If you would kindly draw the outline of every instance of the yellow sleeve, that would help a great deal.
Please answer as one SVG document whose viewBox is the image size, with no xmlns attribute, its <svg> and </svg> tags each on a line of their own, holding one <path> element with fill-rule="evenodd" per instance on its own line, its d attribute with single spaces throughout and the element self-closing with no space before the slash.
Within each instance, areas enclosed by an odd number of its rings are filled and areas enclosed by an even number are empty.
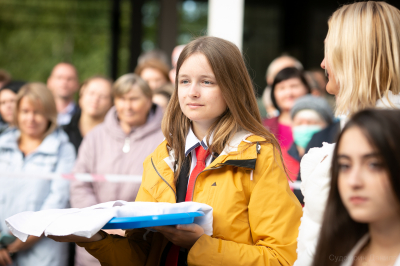
<svg viewBox="0 0 400 266">
<path fill-rule="evenodd" d="M 248 206 L 249 220 L 253 245 L 233 242 L 204 235 L 197 241 L 190 251 L 188 257 L 188 265 L 244 265 L 248 266 L 257 265 L 292 265 L 296 259 L 296 253 L 298 230 L 302 213 L 301 205 L 295 196 L 289 188 L 287 178 L 280 164 L 278 153 L 276 150 L 277 159 L 275 161 L 272 150 L 268 151 L 268 147 L 263 145 L 264 150 L 266 154 L 257 158 L 256 168 L 254 172 L 254 181 L 257 182 L 252 190 Z"/>
<path fill-rule="evenodd" d="M 109 235 L 103 231 L 99 231 L 104 238 L 98 241 L 86 243 L 77 243 L 77 245 L 83 247 L 93 256 L 98 259 L 102 266 L 134 265 L 136 266 L 145 265 L 149 251 L 153 234 L 148 234 L 145 240 L 143 239 L 144 229 L 140 230 L 131 230 L 130 231 L 126 238 L 118 235 Z"/>
</svg>

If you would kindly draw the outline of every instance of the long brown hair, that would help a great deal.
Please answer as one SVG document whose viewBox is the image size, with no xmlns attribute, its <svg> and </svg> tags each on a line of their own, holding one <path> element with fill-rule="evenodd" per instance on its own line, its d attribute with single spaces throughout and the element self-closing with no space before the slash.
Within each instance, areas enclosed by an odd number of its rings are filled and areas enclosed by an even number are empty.
<svg viewBox="0 0 400 266">
<path fill-rule="evenodd" d="M 358 127 L 364 134 L 371 146 L 375 148 L 384 163 L 383 167 L 387 170 L 391 186 L 398 201 L 400 202 L 400 140 L 397 135 L 400 131 L 400 111 L 396 110 L 365 110 L 354 115 L 345 127 L 339 137 L 334 151 L 331 172 L 331 189 L 328 197 L 327 206 L 325 210 L 320 236 L 314 260 L 312 266 L 323 266 L 340 265 L 360 238 L 368 232 L 368 225 L 364 223 L 360 223 L 355 221 L 351 218 L 340 197 L 338 186 L 339 169 L 338 160 L 338 149 L 342 138 L 347 130 L 354 127 Z"/>
<path fill-rule="evenodd" d="M 266 142 L 270 143 L 279 151 L 282 162 L 280 147 L 274 136 L 261 124 L 261 117 L 257 105 L 254 89 L 243 59 L 239 50 L 233 43 L 216 37 L 200 37 L 189 43 L 183 50 L 177 62 L 176 81 L 183 62 L 193 54 L 200 53 L 206 57 L 212 69 L 223 96 L 228 108 L 214 123 L 209 129 L 206 138 L 210 153 L 216 153 L 220 154 L 232 138 L 237 131 L 244 130 L 248 131 L 256 135 L 265 138 Z M 175 171 L 175 180 L 177 180 L 185 155 L 184 149 L 186 137 L 191 126 L 191 121 L 182 113 L 179 103 L 177 89 L 178 91 L 178 82 L 176 82 L 174 91 L 162 122 L 162 130 L 170 148 L 174 150 L 176 161 L 178 171 Z M 213 131 L 213 143 L 209 144 L 209 139 Z"/>
</svg>

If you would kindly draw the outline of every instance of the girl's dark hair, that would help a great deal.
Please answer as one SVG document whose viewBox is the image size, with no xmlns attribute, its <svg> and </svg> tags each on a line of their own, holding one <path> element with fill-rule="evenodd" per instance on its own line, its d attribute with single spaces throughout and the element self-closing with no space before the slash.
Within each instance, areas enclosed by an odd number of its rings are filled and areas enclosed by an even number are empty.
<svg viewBox="0 0 400 266">
<path fill-rule="evenodd" d="M 303 84 L 306 88 L 308 94 L 311 93 L 311 88 L 309 84 L 308 83 L 303 71 L 296 69 L 298 68 L 292 67 L 288 67 L 283 69 L 276 75 L 271 88 L 271 99 L 273 104 L 276 109 L 280 111 L 280 108 L 277 103 L 275 97 L 274 93 L 276 85 L 281 82 L 292 78 L 299 78 Z"/>
<path fill-rule="evenodd" d="M 400 110 L 377 110 L 367 109 L 354 115 L 344 128 L 339 137 L 334 151 L 331 172 L 331 187 L 323 219 L 323 221 L 315 257 L 312 266 L 321 266 L 340 265 L 360 238 L 368 232 L 368 224 L 360 223 L 355 221 L 351 218 L 340 197 L 338 187 L 338 178 L 339 174 L 338 159 L 338 150 L 342 137 L 348 129 L 355 127 L 359 128 L 367 139 L 369 143 L 378 153 L 381 158 L 389 177 L 389 181 L 397 199 L 400 203 L 400 140 L 399 136 L 400 128 Z"/>
</svg>

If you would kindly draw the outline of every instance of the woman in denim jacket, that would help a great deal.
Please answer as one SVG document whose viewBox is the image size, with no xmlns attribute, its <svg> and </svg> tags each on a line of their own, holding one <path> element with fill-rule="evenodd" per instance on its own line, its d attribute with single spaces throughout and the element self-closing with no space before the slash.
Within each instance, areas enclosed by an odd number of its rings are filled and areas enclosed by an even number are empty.
<svg viewBox="0 0 400 266">
<path fill-rule="evenodd" d="M 9 233 L 5 223 L 5 219 L 17 213 L 25 211 L 36 211 L 48 209 L 58 209 L 67 207 L 69 199 L 69 182 L 65 180 L 49 180 L 29 178 L 29 174 L 52 173 L 67 173 L 71 171 L 75 160 L 75 151 L 66 134 L 61 130 L 57 128 L 57 113 L 53 97 L 51 93 L 43 83 L 31 83 L 24 86 L 18 93 L 14 120 L 16 128 L 9 131 L 0 137 L 0 193 L 0 234 L 4 235 Z M 54 242 L 50 239 L 30 236 L 25 243 L 17 239 L 7 246 L 0 249 L 0 265 L 11 265 L 28 266 L 32 265 L 51 266 L 63 266 L 68 264 L 68 245 Z M 7 178 L 7 173 L 26 173 L 26 178 Z"/>
</svg>

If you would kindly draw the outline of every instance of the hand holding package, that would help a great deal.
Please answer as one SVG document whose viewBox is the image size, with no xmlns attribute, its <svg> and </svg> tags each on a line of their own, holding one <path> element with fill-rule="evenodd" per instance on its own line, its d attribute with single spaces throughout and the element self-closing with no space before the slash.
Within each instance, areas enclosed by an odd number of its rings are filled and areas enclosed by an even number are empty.
<svg viewBox="0 0 400 266">
<path fill-rule="evenodd" d="M 213 222 L 212 207 L 203 203 L 191 202 L 172 203 L 152 202 L 128 202 L 120 200 L 98 204 L 90 207 L 79 209 L 78 208 L 45 210 L 36 212 L 22 212 L 6 219 L 6 223 L 10 231 L 21 240 L 25 242 L 28 236 L 31 235 L 39 237 L 43 234 L 46 236 L 51 235 L 57 236 L 74 235 L 90 238 L 95 234 L 110 220 L 114 217 L 131 217 L 153 215 L 170 214 L 201 211 L 205 216 L 195 217 L 194 223 L 203 227 L 205 234 L 212 235 L 213 230 L 212 226 Z"/>
</svg>

